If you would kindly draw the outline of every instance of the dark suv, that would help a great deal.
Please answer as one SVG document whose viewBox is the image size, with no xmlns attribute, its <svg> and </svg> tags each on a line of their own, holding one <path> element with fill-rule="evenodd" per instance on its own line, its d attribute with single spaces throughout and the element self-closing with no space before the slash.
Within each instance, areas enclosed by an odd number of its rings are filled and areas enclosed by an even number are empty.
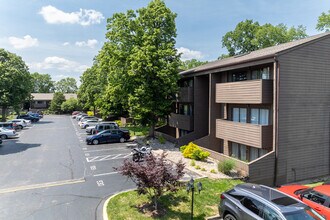
<svg viewBox="0 0 330 220">
<path fill-rule="evenodd" d="M 39 121 L 39 117 L 32 116 L 32 115 L 27 114 L 25 115 L 21 115 L 17 116 L 17 119 L 24 119 L 32 121 L 30 122 L 35 122 Z"/>
<path fill-rule="evenodd" d="M 233 189 L 226 192 L 221 195 L 221 200 L 219 206 L 219 215 L 225 220 L 263 220 L 286 220 L 284 219 L 293 220 L 324 220 L 325 218 L 320 215 L 314 210 L 300 201 L 277 190 L 266 186 L 246 183 L 235 186 Z"/>
<path fill-rule="evenodd" d="M 118 123 L 112 122 L 106 123 L 102 122 L 101 123 L 96 125 L 94 129 L 92 130 L 92 134 L 96 134 L 102 131 L 107 130 L 119 129 L 118 125 L 116 124 Z"/>
</svg>

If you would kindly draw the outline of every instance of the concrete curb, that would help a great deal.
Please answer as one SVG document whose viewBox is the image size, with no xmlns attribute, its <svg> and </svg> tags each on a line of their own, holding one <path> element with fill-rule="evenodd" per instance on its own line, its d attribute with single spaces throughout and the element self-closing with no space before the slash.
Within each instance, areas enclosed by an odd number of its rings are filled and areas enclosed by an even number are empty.
<svg viewBox="0 0 330 220">
<path fill-rule="evenodd" d="M 137 189 L 135 187 L 134 189 L 130 189 L 116 193 L 111 196 L 104 202 L 103 209 L 103 220 L 109 220 L 109 218 L 107 212 L 107 207 L 110 200 L 115 197 L 123 193 L 129 192 Z"/>
</svg>

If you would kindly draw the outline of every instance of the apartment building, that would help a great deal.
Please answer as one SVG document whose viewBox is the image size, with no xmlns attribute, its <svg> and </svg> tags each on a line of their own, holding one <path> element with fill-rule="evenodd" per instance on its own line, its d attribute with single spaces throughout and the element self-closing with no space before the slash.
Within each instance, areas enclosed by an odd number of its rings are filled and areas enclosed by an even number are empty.
<svg viewBox="0 0 330 220">
<path fill-rule="evenodd" d="M 249 181 L 271 185 L 278 185 L 286 183 L 330 174 L 330 37 L 330 33 L 325 33 L 303 39 L 213 62 L 180 73 L 180 89 L 173 112 L 169 117 L 167 125 L 156 130 L 168 139 L 182 145 L 192 141 L 210 152 L 211 156 L 220 160 L 233 159 L 236 163 L 237 169 L 244 175 L 248 176 Z"/>
</svg>

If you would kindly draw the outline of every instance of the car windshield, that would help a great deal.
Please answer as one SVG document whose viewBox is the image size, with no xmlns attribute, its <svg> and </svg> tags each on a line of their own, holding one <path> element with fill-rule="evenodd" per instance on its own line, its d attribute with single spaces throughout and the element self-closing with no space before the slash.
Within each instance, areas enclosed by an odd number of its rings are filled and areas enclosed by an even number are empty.
<svg viewBox="0 0 330 220">
<path fill-rule="evenodd" d="M 99 132 L 98 135 L 104 134 L 105 133 L 109 133 L 109 131 L 107 130 L 106 130 Z"/>
<path fill-rule="evenodd" d="M 287 220 L 325 220 L 325 218 L 324 218 L 315 211 L 312 209 L 308 207 L 309 208 L 302 209 L 298 211 L 286 213 L 283 213 Z"/>
</svg>

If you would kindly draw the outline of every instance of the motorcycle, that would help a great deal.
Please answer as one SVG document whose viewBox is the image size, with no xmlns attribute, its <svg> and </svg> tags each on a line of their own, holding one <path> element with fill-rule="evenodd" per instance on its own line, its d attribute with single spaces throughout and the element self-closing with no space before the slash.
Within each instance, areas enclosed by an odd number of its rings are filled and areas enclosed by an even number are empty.
<svg viewBox="0 0 330 220">
<path fill-rule="evenodd" d="M 151 153 L 152 148 L 151 147 L 141 146 L 143 147 L 139 148 L 138 147 L 133 149 L 132 151 L 133 155 L 132 158 L 134 162 L 138 162 L 143 160 L 143 159 L 146 155 L 150 155 Z"/>
</svg>

